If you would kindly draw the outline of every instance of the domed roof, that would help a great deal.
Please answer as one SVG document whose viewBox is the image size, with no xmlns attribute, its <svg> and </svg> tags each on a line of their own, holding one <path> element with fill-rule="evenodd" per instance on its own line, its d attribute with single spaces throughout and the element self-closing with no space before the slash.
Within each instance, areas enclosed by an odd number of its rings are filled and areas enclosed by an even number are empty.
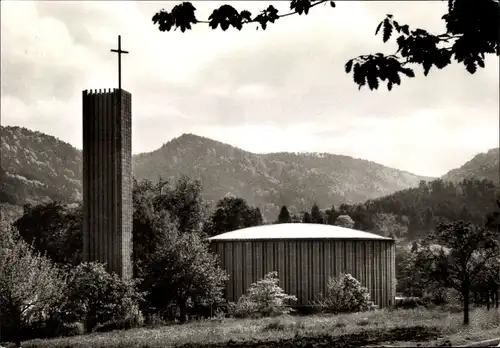
<svg viewBox="0 0 500 348">
<path fill-rule="evenodd" d="M 252 240 L 309 239 L 349 239 L 372 240 L 393 240 L 393 239 L 380 236 L 375 234 L 357 230 L 338 226 L 321 224 L 293 223 L 286 223 L 282 224 L 277 224 L 263 225 L 245 228 L 225 233 L 209 238 L 210 241 L 237 240 Z"/>
</svg>

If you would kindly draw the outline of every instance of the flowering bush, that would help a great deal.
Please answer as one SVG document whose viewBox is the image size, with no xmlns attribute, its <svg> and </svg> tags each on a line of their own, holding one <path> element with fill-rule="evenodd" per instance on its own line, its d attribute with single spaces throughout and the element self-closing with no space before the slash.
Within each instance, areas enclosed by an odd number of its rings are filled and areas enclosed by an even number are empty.
<svg viewBox="0 0 500 348">
<path fill-rule="evenodd" d="M 236 317 L 261 316 L 275 316 L 290 313 L 291 309 L 287 305 L 286 301 L 297 301 L 296 296 L 285 294 L 283 289 L 279 285 L 279 280 L 277 272 L 270 272 L 264 276 L 264 278 L 251 285 L 246 294 L 242 295 L 236 303 L 230 303 L 228 309 L 229 314 Z"/>
<path fill-rule="evenodd" d="M 324 294 L 320 293 L 317 297 L 317 304 L 321 307 L 323 311 L 335 313 L 341 313 L 365 311 L 373 307 L 373 303 L 371 303 L 369 293 L 366 287 L 363 287 L 359 281 L 349 274 L 342 274 L 338 277 L 329 278 L 327 285 L 327 292 Z"/>
</svg>

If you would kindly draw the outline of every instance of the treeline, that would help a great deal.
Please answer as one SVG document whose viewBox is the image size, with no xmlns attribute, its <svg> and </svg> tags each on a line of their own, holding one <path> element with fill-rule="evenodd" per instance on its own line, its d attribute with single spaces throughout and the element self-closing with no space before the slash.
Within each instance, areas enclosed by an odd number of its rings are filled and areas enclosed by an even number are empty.
<svg viewBox="0 0 500 348">
<path fill-rule="evenodd" d="M 300 222 L 330 224 L 334 225 L 340 216 L 346 215 L 352 218 L 355 229 L 396 237 L 404 237 L 410 240 L 414 240 L 425 236 L 435 229 L 440 223 L 447 223 L 460 220 L 469 221 L 475 224 L 484 225 L 488 213 L 495 210 L 495 202 L 499 194 L 498 188 L 492 181 L 486 180 L 467 179 L 457 184 L 440 180 L 429 182 L 421 181 L 418 187 L 399 191 L 393 194 L 374 200 L 369 200 L 364 203 L 351 205 L 343 204 L 337 207 L 333 206 L 322 210 L 315 204 L 309 212 L 302 212 L 298 215 L 290 214 L 286 206 L 282 207 L 279 215 L 276 220 L 277 223 L 290 222 Z"/>
</svg>

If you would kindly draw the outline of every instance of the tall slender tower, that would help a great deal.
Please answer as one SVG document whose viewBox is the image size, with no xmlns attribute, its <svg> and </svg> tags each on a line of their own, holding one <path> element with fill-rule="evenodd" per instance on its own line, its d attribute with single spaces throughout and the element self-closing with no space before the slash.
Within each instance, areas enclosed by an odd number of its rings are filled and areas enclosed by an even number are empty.
<svg viewBox="0 0 500 348">
<path fill-rule="evenodd" d="M 121 89 L 121 53 L 129 53 L 121 50 L 120 36 L 118 50 L 111 50 L 119 53 L 119 89 L 99 91 L 84 90 L 82 95 L 83 101 L 83 183 L 84 229 L 83 233 L 84 261 L 96 261 L 106 263 L 108 271 L 116 273 L 126 280 L 132 277 L 132 176 L 131 153 L 131 94 Z"/>
</svg>

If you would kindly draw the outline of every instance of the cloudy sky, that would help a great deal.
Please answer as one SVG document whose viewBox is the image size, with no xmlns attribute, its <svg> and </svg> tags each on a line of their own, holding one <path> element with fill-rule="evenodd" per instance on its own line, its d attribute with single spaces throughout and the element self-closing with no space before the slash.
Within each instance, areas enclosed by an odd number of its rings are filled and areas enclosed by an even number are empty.
<svg viewBox="0 0 500 348">
<path fill-rule="evenodd" d="M 17 125 L 51 134 L 81 149 L 81 94 L 84 89 L 117 87 L 117 57 L 108 50 L 117 46 L 117 35 L 121 33 L 123 48 L 131 52 L 123 58 L 122 87 L 133 94 L 133 153 L 151 151 L 183 133 L 195 133 L 258 153 L 282 151 L 328 152 L 362 158 L 422 175 L 438 176 L 470 159 L 476 154 L 499 145 L 499 57 L 488 58 L 486 68 L 471 76 L 462 66 L 453 66 L 425 77 L 419 70 L 415 79 L 408 80 L 391 92 L 384 89 L 377 91 L 359 90 L 344 70 L 346 60 L 359 55 L 377 52 L 393 53 L 395 45 L 385 44 L 373 34 L 377 25 L 389 12 L 400 22 L 438 32 L 445 28 L 441 17 L 447 7 L 445 1 L 423 2 L 337 2 L 337 7 L 322 6 L 314 8 L 308 16 L 294 16 L 281 19 L 264 32 L 250 26 L 243 30 L 213 31 L 205 25 L 197 25 L 192 32 L 159 32 L 150 19 L 158 9 L 171 9 L 177 2 L 63 1 L 1 1 L 1 125 Z M 206 19 L 213 9 L 222 3 L 195 2 L 198 19 Z M 265 8 L 269 2 L 233 2 L 235 8 L 255 11 Z M 288 2 L 276 2 L 275 6 L 282 12 L 287 10 Z"/>
</svg>

